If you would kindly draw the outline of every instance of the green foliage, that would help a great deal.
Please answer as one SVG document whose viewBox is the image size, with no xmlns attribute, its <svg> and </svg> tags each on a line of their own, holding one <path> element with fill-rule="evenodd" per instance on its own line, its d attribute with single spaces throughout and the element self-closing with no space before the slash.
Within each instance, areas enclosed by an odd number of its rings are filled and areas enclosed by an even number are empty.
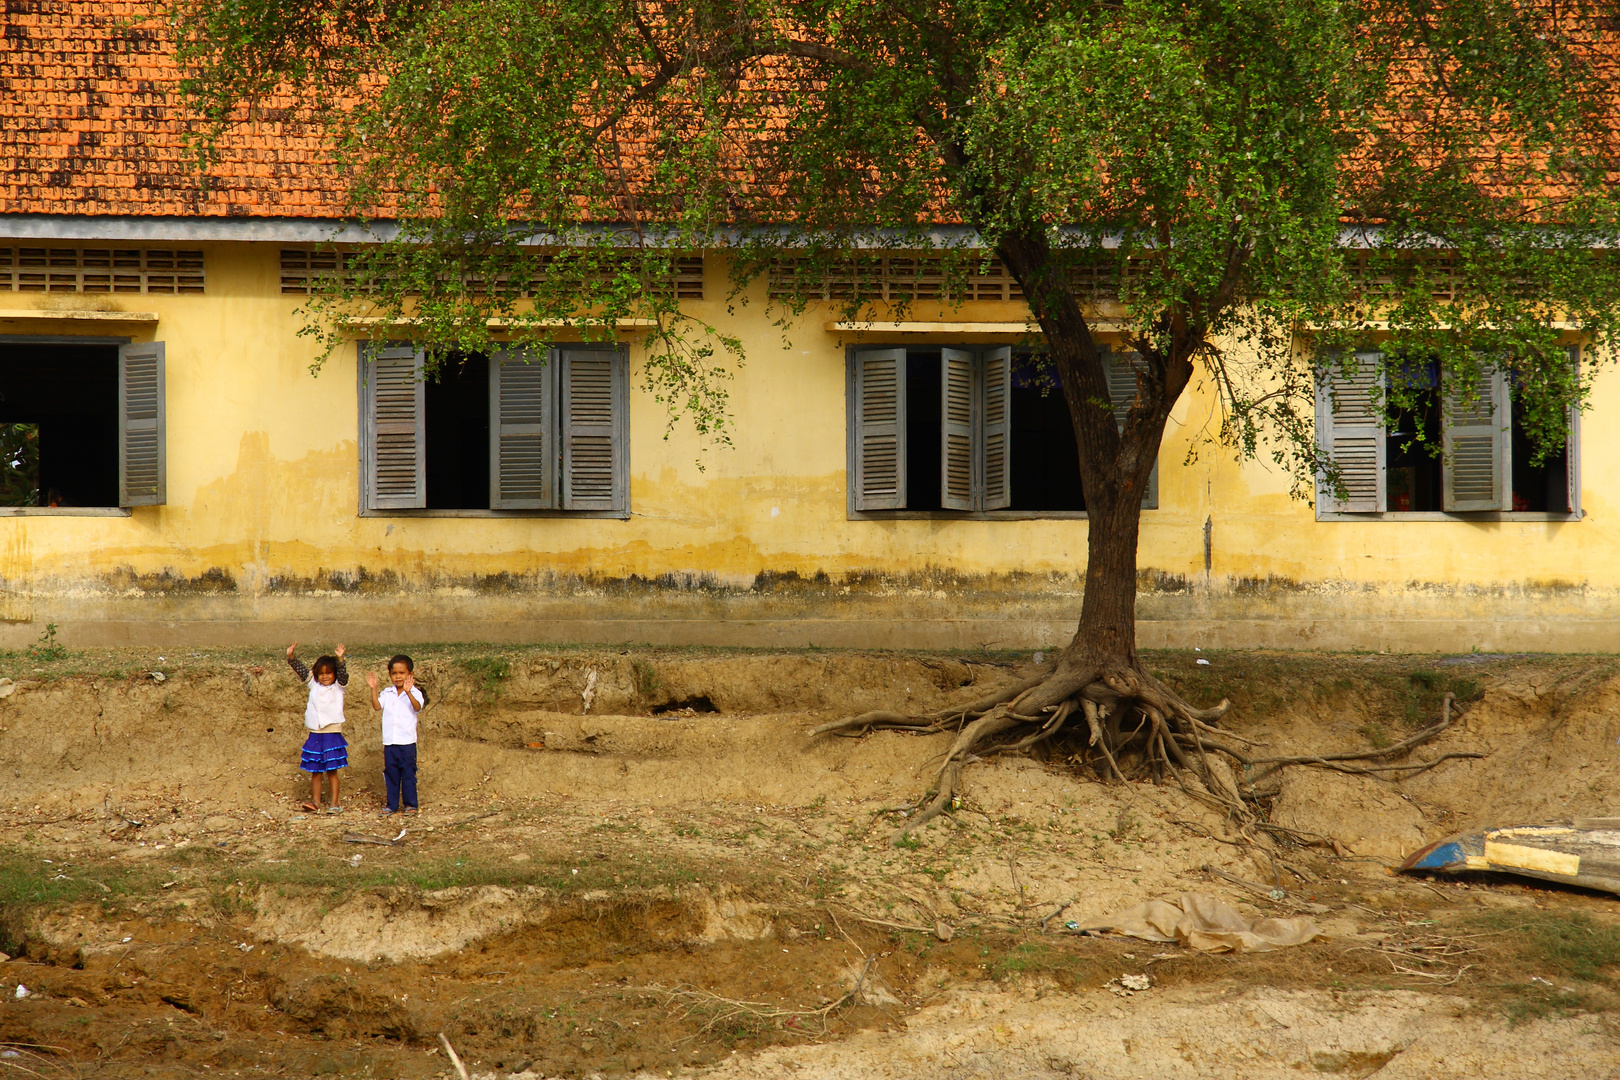
<svg viewBox="0 0 1620 1080">
<path fill-rule="evenodd" d="M 642 698 L 651 698 L 661 687 L 661 680 L 656 669 L 650 662 L 641 659 L 632 660 L 632 671 L 637 691 Z"/>
<path fill-rule="evenodd" d="M 47 662 L 54 662 L 68 657 L 71 653 L 57 641 L 57 624 L 49 622 L 39 637 L 38 642 L 29 648 L 29 656 L 36 661 Z"/>
<path fill-rule="evenodd" d="M 459 667 L 476 680 L 473 692 L 474 703 L 486 706 L 491 705 L 499 693 L 503 684 L 511 676 L 511 662 L 504 657 L 472 656 L 459 660 Z"/>
<path fill-rule="evenodd" d="M 0 506 L 39 506 L 39 469 L 38 424 L 0 424 Z"/>
</svg>

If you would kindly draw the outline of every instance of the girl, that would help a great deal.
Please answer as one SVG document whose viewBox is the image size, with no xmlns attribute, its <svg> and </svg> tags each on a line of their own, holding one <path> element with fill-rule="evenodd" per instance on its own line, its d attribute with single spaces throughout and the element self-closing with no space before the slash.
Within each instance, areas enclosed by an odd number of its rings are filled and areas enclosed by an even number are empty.
<svg viewBox="0 0 1620 1080">
<path fill-rule="evenodd" d="M 382 736 L 387 807 L 381 815 L 418 812 L 416 781 L 417 757 L 417 713 L 426 705 L 427 693 L 414 682 L 414 663 L 410 655 L 398 654 L 389 661 L 389 675 L 392 685 L 379 692 L 379 682 L 374 674 L 367 674 L 367 683 L 372 693 L 372 707 L 381 712 Z"/>
<path fill-rule="evenodd" d="M 335 646 L 335 656 L 320 656 L 311 671 L 295 657 L 295 641 L 287 650 L 287 661 L 295 673 L 310 689 L 304 724 L 310 733 L 302 749 L 301 769 L 311 774 L 312 797 L 301 808 L 314 814 L 321 811 L 321 775 L 330 775 L 330 813 L 339 813 L 339 771 L 347 765 L 347 743 L 341 731 L 344 721 L 343 698 L 348 676 L 344 659 L 346 649 L 341 643 Z"/>
</svg>

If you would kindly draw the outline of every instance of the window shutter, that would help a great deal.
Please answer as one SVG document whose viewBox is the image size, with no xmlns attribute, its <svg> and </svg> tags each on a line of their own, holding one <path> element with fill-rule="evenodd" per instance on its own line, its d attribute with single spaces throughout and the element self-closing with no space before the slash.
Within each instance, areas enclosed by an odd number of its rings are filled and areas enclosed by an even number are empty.
<svg viewBox="0 0 1620 1080">
<path fill-rule="evenodd" d="M 626 411 L 628 393 L 627 356 L 620 350 L 563 347 L 556 351 L 560 369 L 562 428 L 562 507 L 570 510 L 628 510 L 628 465 Z"/>
<path fill-rule="evenodd" d="M 119 505 L 123 507 L 161 505 L 166 502 L 165 371 L 165 343 L 127 344 L 119 348 Z"/>
<path fill-rule="evenodd" d="M 1137 366 L 1140 354 L 1134 352 L 1116 353 L 1111 350 L 1104 350 L 1103 357 L 1110 400 L 1118 428 L 1123 431 L 1128 413 L 1137 395 Z M 1158 463 L 1155 459 L 1142 500 L 1142 509 L 1158 509 Z"/>
<path fill-rule="evenodd" d="M 490 505 L 492 509 L 541 509 L 554 507 L 558 455 L 556 443 L 555 397 L 556 367 L 547 356 L 526 352 L 498 352 L 490 358 Z"/>
<path fill-rule="evenodd" d="M 974 438 L 976 364 L 974 354 L 966 350 L 943 348 L 941 358 L 941 506 L 947 509 L 974 510 L 975 451 Z"/>
<path fill-rule="evenodd" d="M 1317 388 L 1317 436 L 1319 445 L 1337 465 L 1347 498 L 1339 500 L 1322 475 L 1318 477 L 1319 507 L 1330 512 L 1367 513 L 1384 512 L 1387 502 L 1384 478 L 1386 442 L 1381 399 L 1382 375 L 1379 352 L 1356 353 L 1357 363 L 1354 373 L 1345 376 L 1334 364 L 1319 376 Z"/>
<path fill-rule="evenodd" d="M 1503 372 L 1490 368 L 1481 376 L 1476 399 L 1465 402 L 1448 390 L 1444 396 L 1443 440 L 1444 454 L 1444 511 L 1503 510 L 1508 504 L 1504 490 L 1509 482 L 1506 380 Z"/>
<path fill-rule="evenodd" d="M 1006 509 L 1011 503 L 1010 479 L 1011 347 L 988 349 L 983 355 L 982 370 L 984 383 L 982 412 L 983 420 L 983 510 Z"/>
<path fill-rule="evenodd" d="M 405 509 L 426 507 L 424 354 L 410 347 L 377 348 L 362 342 L 360 372 L 363 416 L 362 439 L 363 498 L 366 509 Z"/>
<path fill-rule="evenodd" d="M 850 454 L 854 505 L 857 510 L 902 509 L 906 503 L 906 384 L 905 373 L 906 353 L 904 349 L 858 350 L 850 355 L 849 406 L 852 415 Z"/>
<path fill-rule="evenodd" d="M 1581 503 L 1580 431 L 1581 409 L 1571 408 L 1569 412 L 1569 423 L 1566 449 L 1567 511 L 1578 518 L 1582 514 Z M 1571 346 L 1569 352 L 1571 363 L 1578 371 L 1581 351 L 1579 346 Z"/>
</svg>

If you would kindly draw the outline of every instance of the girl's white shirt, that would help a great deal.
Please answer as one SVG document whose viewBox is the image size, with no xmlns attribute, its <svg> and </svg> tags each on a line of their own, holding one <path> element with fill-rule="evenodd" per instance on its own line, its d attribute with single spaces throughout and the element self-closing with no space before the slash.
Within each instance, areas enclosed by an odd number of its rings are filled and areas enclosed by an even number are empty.
<svg viewBox="0 0 1620 1080">
<path fill-rule="evenodd" d="M 382 745 L 408 745 L 417 743 L 417 711 L 406 698 L 404 693 L 391 685 L 378 692 L 378 702 L 381 708 Z M 419 707 L 424 699 L 420 688 L 412 687 L 410 694 Z"/>
<path fill-rule="evenodd" d="M 307 681 L 309 688 L 309 697 L 305 715 L 305 727 L 313 732 L 326 733 L 339 731 L 346 720 L 344 713 L 344 687 L 335 681 L 329 685 L 321 685 L 312 674 Z"/>
</svg>

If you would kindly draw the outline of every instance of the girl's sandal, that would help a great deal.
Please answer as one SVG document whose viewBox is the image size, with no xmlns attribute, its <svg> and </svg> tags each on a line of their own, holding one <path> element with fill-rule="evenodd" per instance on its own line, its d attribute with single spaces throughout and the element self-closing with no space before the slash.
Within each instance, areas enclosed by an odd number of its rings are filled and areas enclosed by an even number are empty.
<svg viewBox="0 0 1620 1080">
<path fill-rule="evenodd" d="M 325 813 L 332 815 L 342 814 L 343 806 L 333 806 L 326 809 Z"/>
<path fill-rule="evenodd" d="M 300 804 L 300 810 L 310 813 L 320 813 L 322 808 L 310 802 L 307 801 Z"/>
</svg>

